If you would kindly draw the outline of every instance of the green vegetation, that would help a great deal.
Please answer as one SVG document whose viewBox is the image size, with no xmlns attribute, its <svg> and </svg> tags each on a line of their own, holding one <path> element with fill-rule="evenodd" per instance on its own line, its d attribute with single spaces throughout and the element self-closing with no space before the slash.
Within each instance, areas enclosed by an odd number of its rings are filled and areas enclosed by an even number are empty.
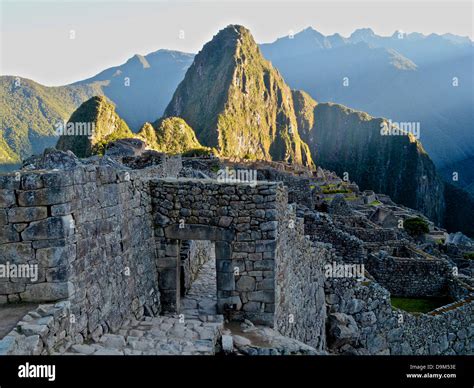
<svg viewBox="0 0 474 388">
<path fill-rule="evenodd" d="M 198 55 L 174 95 L 165 112 L 165 117 L 180 116 L 195 129 L 198 139 L 205 145 L 218 148 L 219 154 L 251 160 L 275 160 L 314 166 L 309 149 L 299 136 L 291 91 L 280 75 L 262 55 L 250 32 L 242 26 L 229 26 L 217 34 L 211 42 L 207 43 Z"/>
<path fill-rule="evenodd" d="M 416 313 L 426 313 L 431 311 L 437 308 L 445 305 L 451 303 L 452 300 L 448 298 L 415 298 L 395 297 L 391 297 L 391 303 L 393 307 L 403 310 L 407 312 Z"/>
<path fill-rule="evenodd" d="M 323 194 L 331 194 L 346 193 L 350 193 L 352 192 L 348 189 L 340 186 L 336 184 L 327 184 L 329 185 L 324 185 L 320 186 L 321 190 L 322 190 Z"/>
<path fill-rule="evenodd" d="M 346 199 L 344 200 L 349 201 L 354 201 L 359 199 L 358 197 L 354 196 L 349 196 L 344 198 Z"/>
<path fill-rule="evenodd" d="M 137 134 L 137 137 L 145 142 L 149 148 L 156 149 L 158 148 L 156 132 L 151 123 L 147 122 L 141 127 L 141 128 Z"/>
<path fill-rule="evenodd" d="M 9 163 L 16 163 L 34 153 L 41 153 L 44 148 L 54 146 L 57 140 L 55 125 L 68 119 L 77 107 L 92 96 L 102 94 L 101 86 L 97 83 L 85 85 L 72 85 L 57 87 L 47 87 L 30 80 L 24 78 L 8 76 L 0 76 L 0 115 L 1 119 L 0 144 L 0 164 Z"/>
<path fill-rule="evenodd" d="M 429 232 L 429 227 L 427 221 L 420 217 L 416 217 L 412 218 L 409 218 L 404 221 L 403 226 L 407 233 L 413 237 L 419 237 L 424 234 Z"/>
<path fill-rule="evenodd" d="M 369 203 L 370 206 L 378 206 L 382 204 L 383 203 L 377 200 L 375 200 Z"/>
<path fill-rule="evenodd" d="M 79 157 L 87 157 L 96 154 L 103 154 L 107 143 L 118 139 L 135 137 L 127 125 L 115 112 L 115 107 L 102 96 L 95 96 L 83 103 L 72 115 L 67 123 L 85 123 L 94 125 L 92 136 L 88 136 L 88 134 L 80 135 L 61 135 L 57 144 L 57 148 L 63 150 L 70 150 Z"/>
<path fill-rule="evenodd" d="M 199 156 L 208 155 L 212 152 L 210 148 L 204 147 L 199 143 L 193 130 L 182 118 L 176 117 L 168 117 L 170 118 L 160 119 L 155 123 L 156 133 L 156 143 L 155 147 L 158 151 L 173 154 L 183 154 L 186 156 Z"/>
<path fill-rule="evenodd" d="M 464 259 L 470 260 L 474 260 L 474 252 L 469 252 L 467 253 L 466 253 L 463 255 Z"/>
</svg>

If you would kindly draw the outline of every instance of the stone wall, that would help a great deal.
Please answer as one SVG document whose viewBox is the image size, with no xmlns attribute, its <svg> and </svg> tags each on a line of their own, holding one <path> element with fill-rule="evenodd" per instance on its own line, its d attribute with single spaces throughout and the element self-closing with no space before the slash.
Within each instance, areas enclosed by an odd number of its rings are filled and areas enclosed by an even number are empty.
<svg viewBox="0 0 474 388">
<path fill-rule="evenodd" d="M 299 340 L 319 350 L 325 350 L 326 346 L 325 324 L 326 314 L 323 267 L 331 254 L 323 243 L 312 243 L 308 236 L 304 235 L 303 219 L 296 217 L 293 205 L 286 209 L 282 209 L 279 227 L 276 260 L 277 264 L 276 273 L 276 293 L 275 326 L 283 335 Z"/>
<path fill-rule="evenodd" d="M 158 268 L 160 279 L 161 300 L 164 308 L 170 311 L 179 311 L 180 288 L 179 283 L 180 258 L 178 252 L 180 240 L 206 240 L 215 241 L 217 294 L 217 305 L 219 313 L 224 313 L 232 319 L 250 319 L 255 322 L 273 325 L 275 289 L 274 282 L 275 254 L 278 222 L 277 217 L 278 193 L 284 190 L 283 185 L 278 183 L 259 182 L 256 184 L 228 183 L 212 180 L 179 179 L 151 180 L 151 191 L 153 199 L 153 213 L 158 254 Z"/>
<path fill-rule="evenodd" d="M 394 296 L 409 297 L 439 297 L 449 295 L 448 280 L 451 274 L 451 270 L 447 263 L 441 259 L 404 258 L 382 255 L 369 254 L 366 264 L 366 268 L 373 277 Z"/>
<path fill-rule="evenodd" d="M 305 224 L 305 234 L 309 235 L 313 241 L 317 241 L 332 244 L 338 255 L 345 261 L 349 263 L 361 263 L 365 262 L 366 252 L 363 241 L 352 235 L 341 230 L 335 225 L 330 216 L 324 213 L 320 213 L 306 210 L 304 213 Z"/>
<path fill-rule="evenodd" d="M 352 279 L 327 279 L 326 284 L 326 300 L 328 304 L 329 317 L 328 322 L 328 345 L 332 351 L 337 353 L 367 355 L 381 355 L 385 354 L 400 355 L 432 355 L 439 354 L 452 355 L 473 354 L 474 326 L 472 318 L 474 313 L 474 302 L 471 297 L 443 307 L 428 314 L 411 314 L 404 311 L 392 308 L 390 301 L 390 293 L 376 282 L 371 281 L 357 282 Z"/>
<path fill-rule="evenodd" d="M 71 313 L 75 334 L 84 338 L 97 337 L 105 332 L 117 330 L 124 321 L 131 317 L 140 318 L 145 314 L 154 315 L 160 311 L 160 298 L 157 284 L 156 251 L 148 179 L 164 173 L 162 166 L 155 166 L 141 170 L 122 170 L 106 166 L 82 165 L 70 170 L 21 172 L 0 177 L 0 264 L 13 263 L 27 263 L 38 267 L 38 279 L 35 283 L 28 279 L 0 279 L 0 302 L 51 302 L 68 299 L 71 303 Z"/>
<path fill-rule="evenodd" d="M 76 331 L 74 327 L 74 322 L 71 318 L 70 301 L 64 301 L 53 304 L 45 304 L 41 305 L 24 316 L 12 331 L 0 341 L 0 355 L 45 355 L 64 352 L 72 343 L 82 343 L 83 339 L 81 335 L 76 335 Z"/>
</svg>

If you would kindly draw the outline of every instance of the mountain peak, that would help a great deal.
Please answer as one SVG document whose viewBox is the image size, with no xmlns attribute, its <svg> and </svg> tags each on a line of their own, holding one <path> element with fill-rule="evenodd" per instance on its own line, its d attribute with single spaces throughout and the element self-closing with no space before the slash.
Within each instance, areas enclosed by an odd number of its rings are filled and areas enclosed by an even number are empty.
<svg viewBox="0 0 474 388">
<path fill-rule="evenodd" d="M 311 155 L 299 137 L 291 92 L 279 73 L 262 55 L 249 30 L 240 25 L 230 25 L 222 30 L 196 55 L 195 59 L 175 93 L 165 112 L 165 117 L 181 117 L 195 130 L 198 140 L 205 146 L 216 147 L 222 156 L 231 156 L 293 162 L 300 164 L 312 165 Z"/>
<path fill-rule="evenodd" d="M 211 41 L 211 42 L 217 39 L 236 40 L 240 39 L 244 37 L 251 37 L 253 41 L 253 38 L 251 32 L 245 27 L 241 25 L 236 25 L 231 24 L 226 27 L 218 32 Z"/>
<path fill-rule="evenodd" d="M 350 39 L 363 40 L 372 38 L 376 36 L 374 32 L 371 28 L 359 28 L 361 29 L 357 29 L 350 35 Z"/>
<path fill-rule="evenodd" d="M 60 150 L 70 150 L 75 153 L 77 157 L 87 157 L 93 154 L 102 152 L 104 145 L 110 141 L 134 136 L 125 122 L 116 114 L 114 105 L 107 101 L 106 97 L 100 95 L 94 96 L 80 105 L 78 109 L 73 113 L 67 123 L 60 128 L 60 136 L 56 148 Z"/>
</svg>

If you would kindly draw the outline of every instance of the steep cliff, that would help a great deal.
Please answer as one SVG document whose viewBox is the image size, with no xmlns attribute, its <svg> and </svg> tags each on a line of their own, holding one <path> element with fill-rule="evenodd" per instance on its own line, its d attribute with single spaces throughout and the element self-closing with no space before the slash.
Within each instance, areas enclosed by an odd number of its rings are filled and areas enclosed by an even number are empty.
<svg viewBox="0 0 474 388">
<path fill-rule="evenodd" d="M 437 223 L 442 223 L 445 212 L 444 186 L 431 160 L 419 141 L 411 134 L 388 134 L 383 131 L 385 119 L 372 117 L 367 113 L 353 110 L 339 104 L 325 103 L 316 104 L 308 95 L 295 99 L 300 104 L 297 111 L 302 113 L 298 116 L 302 138 L 309 146 L 316 164 L 335 171 L 342 176 L 346 171 L 351 181 L 355 181 L 363 189 L 369 189 L 390 195 L 394 201 L 421 211 Z M 309 112 L 313 106 L 313 117 Z"/>
<path fill-rule="evenodd" d="M 198 139 L 204 145 L 217 148 L 222 156 L 234 156 L 252 159 L 279 160 L 307 165 L 312 165 L 312 160 L 307 147 L 299 136 L 293 104 L 291 91 L 280 75 L 262 55 L 250 32 L 242 26 L 230 25 L 218 33 L 197 55 L 165 111 L 165 117 L 177 116 L 183 118 L 195 131 Z"/>
</svg>

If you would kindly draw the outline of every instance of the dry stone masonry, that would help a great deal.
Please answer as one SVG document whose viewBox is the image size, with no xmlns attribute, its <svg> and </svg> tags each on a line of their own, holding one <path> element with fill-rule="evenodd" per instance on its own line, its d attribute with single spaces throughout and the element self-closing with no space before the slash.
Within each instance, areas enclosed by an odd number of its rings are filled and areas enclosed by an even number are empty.
<svg viewBox="0 0 474 388">
<path fill-rule="evenodd" d="M 29 313 L 19 318 L 13 329 L 0 340 L 0 354 L 215 354 L 221 351 L 248 354 L 473 354 L 473 270 L 462 256 L 470 245 L 445 245 L 444 250 L 429 241 L 416 241 L 398 226 L 400 220 L 420 215 L 372 192 L 359 193 L 358 187 L 320 169 L 315 174 L 272 163 L 247 165 L 258 170 L 256 183 L 215 180 L 218 168 L 233 167 L 232 162 L 209 158 L 188 158 L 172 157 L 146 151 L 138 156 L 92 158 L 79 160 L 71 154 L 49 152 L 29 160 L 25 170 L 0 176 L 0 313 L 14 304 L 34 303 Z M 424 314 L 414 314 L 392 307 L 391 297 L 448 297 L 454 302 Z M 327 268 L 339 265 L 360 266 L 360 278 L 329 275 Z M 431 236 L 443 233 L 430 224 Z M 245 162 L 234 166 L 245 169 Z"/>
</svg>

